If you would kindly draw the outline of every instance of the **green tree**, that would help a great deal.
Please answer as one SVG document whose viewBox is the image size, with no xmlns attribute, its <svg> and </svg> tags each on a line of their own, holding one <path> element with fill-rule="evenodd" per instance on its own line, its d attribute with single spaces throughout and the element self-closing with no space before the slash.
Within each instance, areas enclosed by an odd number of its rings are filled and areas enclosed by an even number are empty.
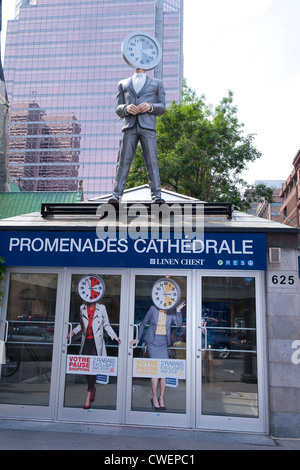
<svg viewBox="0 0 300 470">
<path fill-rule="evenodd" d="M 233 94 L 230 90 L 227 97 L 223 98 L 216 108 L 206 104 L 204 96 L 199 97 L 184 82 L 182 100 L 178 103 L 173 102 L 167 109 L 164 115 L 157 119 L 158 157 L 162 187 L 208 202 L 231 202 L 236 209 L 246 210 L 251 202 L 263 199 L 272 200 L 272 190 L 260 184 L 259 191 L 240 177 L 241 172 L 247 168 L 247 164 L 261 157 L 261 153 L 253 146 L 254 134 L 244 135 L 243 130 L 244 125 L 238 122 L 237 109 L 233 102 Z M 131 169 L 128 180 L 127 187 L 132 187 L 148 182 L 141 149 L 138 147 Z"/>
</svg>

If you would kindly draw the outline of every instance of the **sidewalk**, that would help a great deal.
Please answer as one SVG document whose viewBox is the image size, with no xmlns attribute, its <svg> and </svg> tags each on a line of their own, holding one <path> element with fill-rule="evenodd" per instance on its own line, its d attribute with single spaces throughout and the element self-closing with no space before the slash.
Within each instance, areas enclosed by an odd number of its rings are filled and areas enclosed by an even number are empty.
<svg viewBox="0 0 300 470">
<path fill-rule="evenodd" d="M 265 435 L 201 431 L 191 430 L 150 428 L 127 426 L 93 425 L 74 423 L 63 423 L 4 420 L 0 420 L 0 450 L 80 450 L 129 451 L 149 450 L 154 451 L 158 450 L 174 452 L 205 450 L 300 450 L 300 439 L 275 439 Z"/>
</svg>

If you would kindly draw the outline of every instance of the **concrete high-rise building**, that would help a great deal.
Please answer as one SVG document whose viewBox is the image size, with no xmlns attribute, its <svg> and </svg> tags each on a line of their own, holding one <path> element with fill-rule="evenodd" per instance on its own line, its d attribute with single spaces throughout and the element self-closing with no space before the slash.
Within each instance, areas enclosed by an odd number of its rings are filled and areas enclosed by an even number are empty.
<svg viewBox="0 0 300 470">
<path fill-rule="evenodd" d="M 167 104 L 179 100 L 183 75 L 183 0 L 67 0 L 63 2 L 56 0 L 17 0 L 16 5 L 16 19 L 8 22 L 4 66 L 8 96 L 11 107 L 9 163 L 11 179 L 25 190 L 74 190 L 82 188 L 85 200 L 112 191 L 116 169 L 121 133 L 121 124 L 115 112 L 115 100 L 118 81 L 131 75 L 133 71 L 122 59 L 121 44 L 127 34 L 136 30 L 141 30 L 155 35 L 163 47 L 163 59 L 159 67 L 148 74 L 162 79 L 165 86 Z"/>
<path fill-rule="evenodd" d="M 278 222 L 283 223 L 283 218 L 280 211 L 283 201 L 282 197 L 280 196 L 282 185 L 284 184 L 284 180 L 260 180 L 255 182 L 256 185 L 260 184 L 264 184 L 268 187 L 273 189 L 273 199 L 271 203 L 265 200 L 260 202 L 256 205 L 256 215 L 259 217 Z"/>
</svg>

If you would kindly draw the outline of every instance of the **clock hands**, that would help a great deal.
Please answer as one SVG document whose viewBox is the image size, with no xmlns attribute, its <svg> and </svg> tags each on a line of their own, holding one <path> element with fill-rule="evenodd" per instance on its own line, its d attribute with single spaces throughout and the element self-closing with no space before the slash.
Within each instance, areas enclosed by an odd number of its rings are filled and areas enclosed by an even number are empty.
<svg viewBox="0 0 300 470">
<path fill-rule="evenodd" d="M 91 277 L 90 280 L 90 297 L 93 299 L 98 297 L 100 293 L 100 282 L 98 279 Z"/>
<path fill-rule="evenodd" d="M 144 48 L 143 53 L 146 57 L 147 58 L 152 57 L 152 59 L 155 54 L 156 56 L 156 51 L 154 49 L 148 48 L 149 49 L 145 49 Z"/>
<path fill-rule="evenodd" d="M 180 288 L 175 281 L 167 278 L 162 278 L 155 282 L 152 289 L 152 299 L 154 304 L 158 309 L 162 309 L 169 310 L 176 307 L 179 302 L 180 302 L 181 294 Z"/>
<path fill-rule="evenodd" d="M 154 36 L 140 32 L 134 32 L 136 33 L 131 33 L 123 40 L 122 47 L 123 57 L 128 64 L 135 68 L 138 66 L 146 70 L 150 70 L 156 66 L 161 59 L 161 49 L 160 45 Z"/>
<path fill-rule="evenodd" d="M 90 302 L 95 302 L 104 295 L 105 287 L 102 280 L 96 276 L 89 275 L 83 277 L 80 281 L 78 285 L 78 290 L 79 294 L 85 301 Z"/>
</svg>

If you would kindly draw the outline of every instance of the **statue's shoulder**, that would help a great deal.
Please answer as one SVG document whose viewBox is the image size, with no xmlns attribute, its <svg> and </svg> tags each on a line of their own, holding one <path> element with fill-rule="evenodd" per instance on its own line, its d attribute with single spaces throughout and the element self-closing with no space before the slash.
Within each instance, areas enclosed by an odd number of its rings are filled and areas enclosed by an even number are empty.
<svg viewBox="0 0 300 470">
<path fill-rule="evenodd" d="M 162 80 L 161 79 L 157 79 L 157 78 L 152 77 L 150 78 L 151 80 L 152 81 L 156 83 L 162 83 Z"/>
<path fill-rule="evenodd" d="M 122 87 L 130 85 L 132 78 L 133 77 L 130 77 L 120 80 L 118 84 L 120 86 L 124 86 Z"/>
</svg>

